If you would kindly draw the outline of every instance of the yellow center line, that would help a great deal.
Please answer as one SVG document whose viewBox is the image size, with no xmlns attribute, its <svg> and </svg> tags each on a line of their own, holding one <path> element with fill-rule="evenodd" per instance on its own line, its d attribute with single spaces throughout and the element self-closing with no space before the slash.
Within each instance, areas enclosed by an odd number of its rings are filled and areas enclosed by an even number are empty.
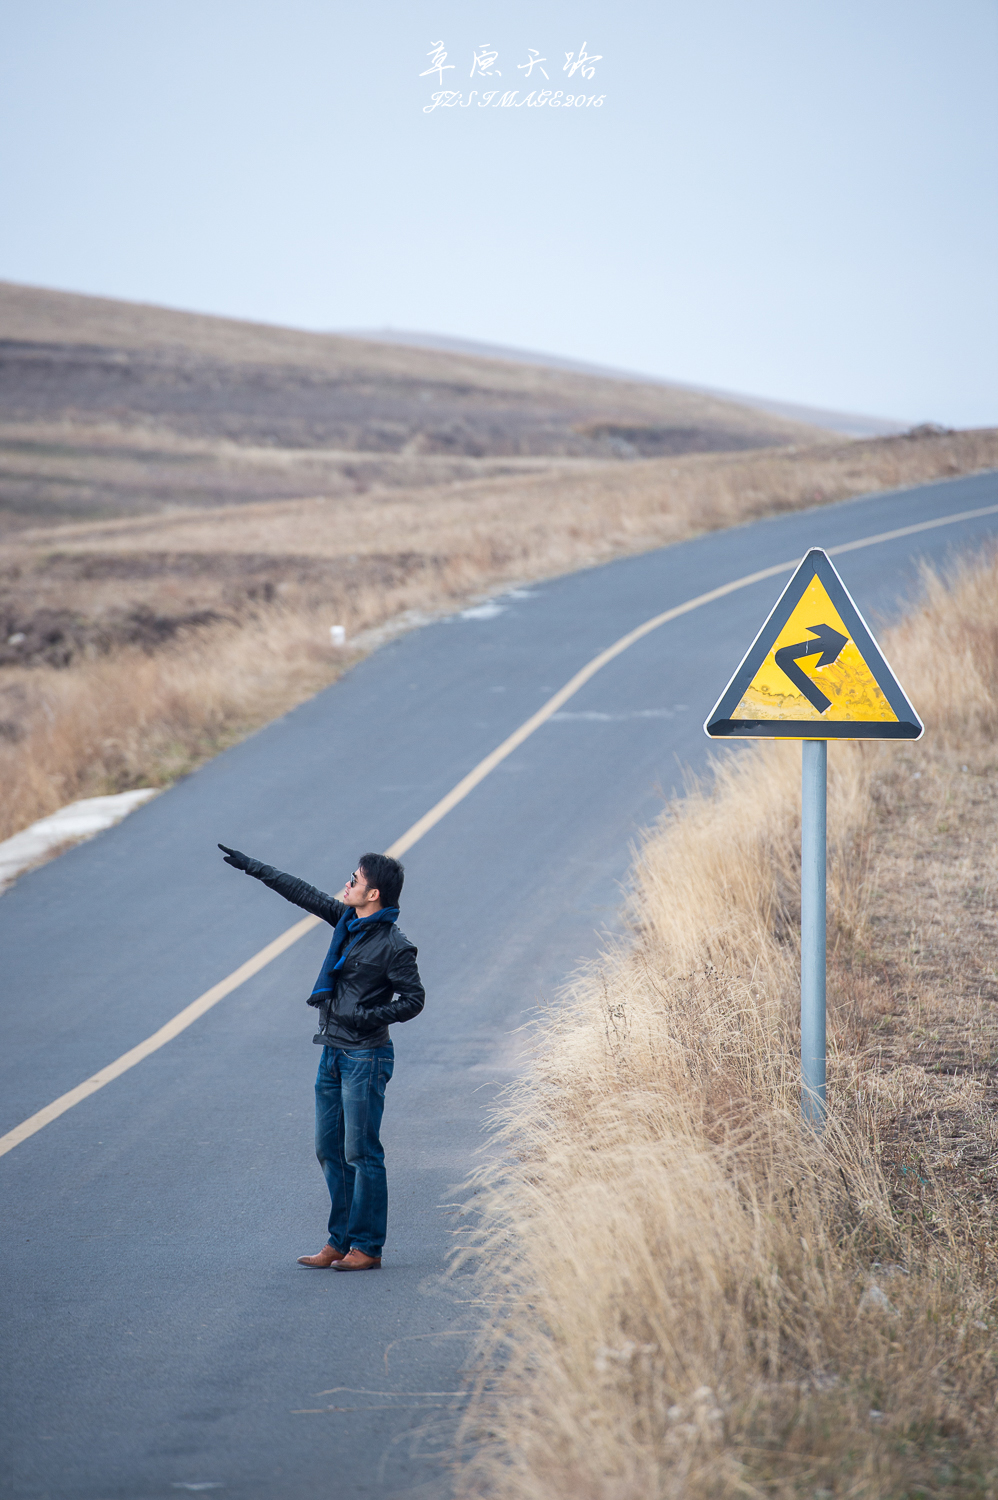
<svg viewBox="0 0 998 1500">
<path fill-rule="evenodd" d="M 659 614 L 634 629 L 591 660 L 524 723 L 468 773 L 461 781 L 384 852 L 396 858 L 405 853 L 466 797 L 486 777 L 606 665 L 652 631 L 689 612 L 770 577 L 795 569 L 802 559 L 796 558 L 755 572 L 704 593 Z M 120 1057 L 0 1137 L 0 1157 L 6 1153 L 166 1044 L 320 923 L 321 919 L 310 915 L 295 924 L 177 1014 L 161 1028 Z M 967 520 L 998 513 L 998 505 L 991 505 L 903 527 L 826 549 L 832 556 Z"/>
</svg>

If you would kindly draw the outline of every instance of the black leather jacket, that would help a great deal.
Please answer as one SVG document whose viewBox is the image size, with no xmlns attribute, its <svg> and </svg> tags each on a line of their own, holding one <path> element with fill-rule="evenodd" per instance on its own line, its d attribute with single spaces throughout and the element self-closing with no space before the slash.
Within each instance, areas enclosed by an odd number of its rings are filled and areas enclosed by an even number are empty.
<svg viewBox="0 0 998 1500">
<path fill-rule="evenodd" d="M 395 924 L 378 923 L 351 949 L 341 970 L 336 973 L 336 985 L 331 998 L 320 1007 L 319 1030 L 313 1039 L 315 1043 L 349 1049 L 379 1047 L 389 1042 L 388 1025 L 413 1019 L 423 1008 L 425 995 L 416 964 L 417 948 Z M 335 927 L 346 908 L 344 904 L 299 879 L 255 860 L 248 860 L 246 871 L 294 904 L 315 915 Z"/>
</svg>

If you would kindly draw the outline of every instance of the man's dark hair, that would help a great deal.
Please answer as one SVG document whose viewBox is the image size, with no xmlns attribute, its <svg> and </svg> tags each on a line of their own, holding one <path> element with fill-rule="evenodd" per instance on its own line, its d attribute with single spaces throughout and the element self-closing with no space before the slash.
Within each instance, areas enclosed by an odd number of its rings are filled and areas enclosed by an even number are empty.
<svg viewBox="0 0 998 1500">
<path fill-rule="evenodd" d="M 358 866 L 368 886 L 379 890 L 382 907 L 397 907 L 404 882 L 404 869 L 399 861 L 387 855 L 375 853 L 365 853 L 359 859 Z"/>
</svg>

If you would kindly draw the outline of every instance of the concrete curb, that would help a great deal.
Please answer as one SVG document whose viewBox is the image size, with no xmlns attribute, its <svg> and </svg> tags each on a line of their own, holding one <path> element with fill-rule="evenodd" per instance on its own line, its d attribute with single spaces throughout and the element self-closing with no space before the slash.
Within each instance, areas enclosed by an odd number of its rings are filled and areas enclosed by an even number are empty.
<svg viewBox="0 0 998 1500">
<path fill-rule="evenodd" d="M 157 788 L 144 788 L 119 794 L 85 799 L 75 802 L 40 820 L 0 844 L 0 893 L 7 889 L 21 873 L 42 862 L 58 847 L 87 839 L 112 826 L 137 807 L 157 794 Z"/>
</svg>

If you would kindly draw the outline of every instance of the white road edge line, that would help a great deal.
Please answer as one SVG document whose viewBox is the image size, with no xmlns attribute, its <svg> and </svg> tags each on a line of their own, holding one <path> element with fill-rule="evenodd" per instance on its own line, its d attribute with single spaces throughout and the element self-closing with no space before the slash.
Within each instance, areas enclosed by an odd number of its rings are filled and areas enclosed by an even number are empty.
<svg viewBox="0 0 998 1500">
<path fill-rule="evenodd" d="M 459 782 L 455 787 L 384 852 L 397 858 L 407 851 L 471 792 L 492 771 L 608 663 L 652 631 L 693 610 L 752 584 L 798 567 L 800 557 L 758 571 L 711 590 L 659 614 L 627 634 L 590 661 L 537 711 Z M 321 919 L 311 916 L 299 921 L 181 1011 L 147 1039 L 0 1137 L 1 1157 L 79 1103 L 168 1043 L 214 1006 L 320 923 Z M 998 503 L 911 525 L 825 549 L 833 556 L 959 522 L 998 513 Z"/>
</svg>

